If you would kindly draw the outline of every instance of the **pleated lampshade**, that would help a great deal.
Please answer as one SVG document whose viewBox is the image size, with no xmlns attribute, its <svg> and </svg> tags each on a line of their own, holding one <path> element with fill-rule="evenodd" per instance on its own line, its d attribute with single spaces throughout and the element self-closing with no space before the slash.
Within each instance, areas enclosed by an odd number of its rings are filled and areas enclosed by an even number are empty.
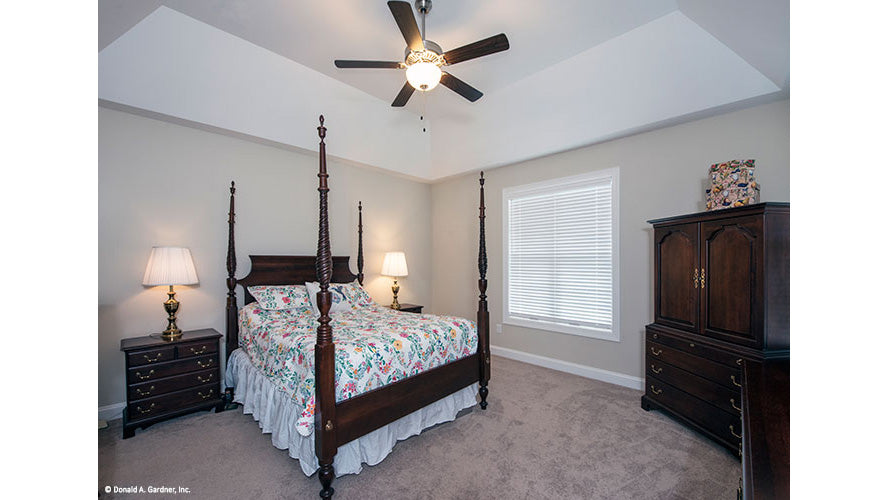
<svg viewBox="0 0 888 500">
<path fill-rule="evenodd" d="M 199 283 L 190 250 L 183 247 L 153 247 L 143 279 L 143 285 L 149 286 L 164 285 L 193 285 Z"/>
<path fill-rule="evenodd" d="M 403 277 L 408 276 L 408 272 L 407 268 L 406 259 L 404 252 L 389 252 L 385 254 L 381 275 L 395 277 Z"/>
</svg>

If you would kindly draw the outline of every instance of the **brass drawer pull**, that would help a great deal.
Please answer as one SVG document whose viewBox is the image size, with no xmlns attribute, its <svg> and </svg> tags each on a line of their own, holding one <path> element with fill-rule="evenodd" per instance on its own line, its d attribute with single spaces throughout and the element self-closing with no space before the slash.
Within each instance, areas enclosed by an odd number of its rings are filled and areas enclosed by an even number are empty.
<svg viewBox="0 0 888 500">
<path fill-rule="evenodd" d="M 145 376 L 141 375 L 141 373 L 137 371 L 135 374 L 140 380 L 145 380 L 151 378 L 151 376 L 155 373 L 153 369 L 152 368 Z"/>
<path fill-rule="evenodd" d="M 735 400 L 732 398 L 731 397 L 730 402 L 732 407 L 739 412 L 743 413 L 742 412 L 742 409 L 735 404 Z"/>
<path fill-rule="evenodd" d="M 656 350 L 654 349 L 656 348 L 652 347 L 650 349 L 653 355 L 658 356 L 662 353 L 662 350 Z"/>
<path fill-rule="evenodd" d="M 212 389 L 208 392 L 209 393 L 205 395 L 201 392 L 199 390 L 197 394 L 202 398 L 200 399 L 207 399 L 213 396 L 214 391 Z"/>
<path fill-rule="evenodd" d="M 136 409 L 140 414 L 145 414 L 151 412 L 154 407 L 155 407 L 155 403 L 151 403 L 151 404 L 147 409 L 143 410 L 141 406 L 137 406 Z"/>
<path fill-rule="evenodd" d="M 696 289 L 698 288 L 699 276 L 699 271 L 696 267 L 694 270 L 694 274 L 693 278 L 694 288 Z"/>
<path fill-rule="evenodd" d="M 658 339 L 658 335 L 657 333 L 653 333 L 652 337 L 655 339 Z"/>
<path fill-rule="evenodd" d="M 736 381 L 735 377 L 734 375 L 730 375 L 732 376 L 730 377 L 733 384 L 738 387 L 742 387 L 742 385 Z"/>
<path fill-rule="evenodd" d="M 197 360 L 197 364 L 202 368 L 205 368 L 210 366 L 213 364 L 213 360 L 211 359 L 209 360 L 208 360 L 206 364 L 204 364 L 199 360 Z"/>
<path fill-rule="evenodd" d="M 705 288 L 705 268 L 703 268 L 702 270 L 701 268 L 700 287 L 701 289 Z"/>
<path fill-rule="evenodd" d="M 207 350 L 207 346 L 205 344 L 201 349 L 200 351 L 196 351 L 194 347 L 190 347 L 192 354 L 197 355 L 203 354 Z"/>
<path fill-rule="evenodd" d="M 692 348 L 696 347 L 695 346 L 695 344 L 693 343 L 689 343 L 689 347 Z"/>
<path fill-rule="evenodd" d="M 214 374 L 210 373 L 206 379 L 204 379 L 199 375 L 197 375 L 198 382 L 205 383 L 213 379 Z"/>
<path fill-rule="evenodd" d="M 155 388 L 156 387 L 152 385 L 148 390 L 144 392 L 139 388 L 135 389 L 137 393 L 141 396 L 147 396 L 151 394 L 151 393 Z"/>
<path fill-rule="evenodd" d="M 662 393 L 662 390 L 660 390 L 656 389 L 654 385 L 651 385 L 651 390 L 654 395 L 658 395 Z"/>
<path fill-rule="evenodd" d="M 734 431 L 733 425 L 729 425 L 729 429 L 732 435 L 737 438 L 740 439 L 742 439 L 742 432 L 741 435 L 736 434 Z"/>
<path fill-rule="evenodd" d="M 163 353 L 158 353 L 156 357 L 153 359 L 150 358 L 147 354 L 143 355 L 147 363 L 152 363 L 157 361 L 161 358 Z"/>
<path fill-rule="evenodd" d="M 658 374 L 662 372 L 662 368 L 657 369 L 654 364 L 651 365 L 651 371 L 652 369 L 653 373 Z"/>
<path fill-rule="evenodd" d="M 743 359 L 742 358 L 738 358 L 736 361 L 736 364 L 740 366 L 742 366 Z"/>
</svg>

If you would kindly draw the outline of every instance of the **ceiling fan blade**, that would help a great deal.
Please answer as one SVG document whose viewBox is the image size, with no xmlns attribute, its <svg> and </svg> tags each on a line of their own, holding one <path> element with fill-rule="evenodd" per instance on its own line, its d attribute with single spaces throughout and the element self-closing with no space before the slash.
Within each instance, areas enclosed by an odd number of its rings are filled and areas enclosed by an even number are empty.
<svg viewBox="0 0 888 500">
<path fill-rule="evenodd" d="M 505 34 L 502 33 L 446 52 L 442 55 L 448 65 L 450 65 L 499 52 L 509 49 L 509 42 Z"/>
<path fill-rule="evenodd" d="M 398 62 L 380 61 L 345 60 L 335 60 L 334 63 L 337 68 L 371 68 L 394 69 L 399 69 L 402 67 L 402 63 Z"/>
<path fill-rule="evenodd" d="M 483 96 L 483 93 L 474 88 L 461 80 L 446 72 L 442 72 L 440 83 L 444 85 L 465 98 L 471 102 L 475 102 Z"/>
<path fill-rule="evenodd" d="M 409 48 L 413 51 L 420 51 L 424 50 L 424 46 L 421 35 L 414 16 L 412 7 L 409 2 L 401 1 L 389 1 L 388 5 L 399 28 L 406 41 Z"/>
<path fill-rule="evenodd" d="M 409 82 L 406 82 L 390 106 L 395 107 L 404 107 L 412 95 L 415 89 Z"/>
</svg>

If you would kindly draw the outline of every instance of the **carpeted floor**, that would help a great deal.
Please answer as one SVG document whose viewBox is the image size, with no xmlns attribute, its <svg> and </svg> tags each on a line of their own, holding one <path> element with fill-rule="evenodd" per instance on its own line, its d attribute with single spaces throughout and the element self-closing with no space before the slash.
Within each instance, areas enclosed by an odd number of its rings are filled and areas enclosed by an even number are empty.
<svg viewBox="0 0 888 500">
<path fill-rule="evenodd" d="M 739 461 L 719 446 L 656 411 L 646 412 L 640 408 L 641 392 L 514 361 L 494 357 L 488 410 L 473 407 L 455 420 L 398 443 L 391 454 L 378 466 L 365 466 L 362 473 L 335 479 L 335 499 L 526 499 L 549 498 L 594 499 L 735 499 L 740 469 Z M 190 494 L 144 494 L 150 498 L 245 499 L 318 498 L 318 476 L 305 477 L 295 460 L 271 445 L 269 434 L 262 435 L 257 423 L 240 409 L 219 413 L 201 412 L 137 430 L 135 438 L 121 440 L 120 419 L 98 433 L 99 498 L 125 498 L 143 495 L 105 493 L 106 486 L 165 486 L 189 488 Z"/>
</svg>

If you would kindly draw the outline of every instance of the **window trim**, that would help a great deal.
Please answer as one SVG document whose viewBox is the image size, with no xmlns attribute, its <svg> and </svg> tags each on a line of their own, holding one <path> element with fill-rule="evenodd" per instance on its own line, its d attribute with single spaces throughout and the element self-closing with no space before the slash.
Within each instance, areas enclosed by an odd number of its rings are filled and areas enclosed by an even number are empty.
<svg viewBox="0 0 888 500">
<path fill-rule="evenodd" d="M 616 342 L 620 342 L 620 237 L 619 196 L 620 190 L 619 167 L 612 167 L 583 174 L 559 178 L 528 184 L 504 188 L 502 193 L 503 255 L 503 315 L 502 320 L 504 324 Z M 549 321 L 513 317 L 509 315 L 509 249 L 510 241 L 509 224 L 510 220 L 509 201 L 514 198 L 543 193 L 560 191 L 599 180 L 606 177 L 612 178 L 612 241 L 613 263 L 612 275 L 613 313 L 612 331 L 591 327 L 584 327 Z"/>
</svg>

